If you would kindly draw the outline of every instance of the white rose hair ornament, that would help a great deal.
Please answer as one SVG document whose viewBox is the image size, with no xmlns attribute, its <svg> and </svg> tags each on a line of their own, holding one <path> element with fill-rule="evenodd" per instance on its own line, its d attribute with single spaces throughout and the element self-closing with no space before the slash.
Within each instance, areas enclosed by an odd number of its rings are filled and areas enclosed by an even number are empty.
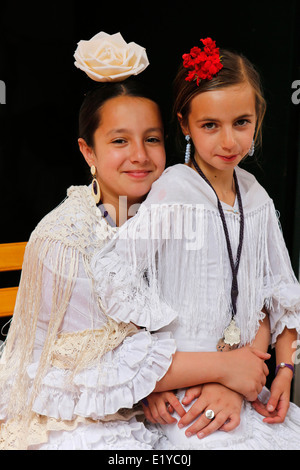
<svg viewBox="0 0 300 470">
<path fill-rule="evenodd" d="M 143 71 L 150 64 L 145 49 L 134 42 L 127 44 L 120 33 L 113 34 L 111 35 L 101 31 L 89 40 L 81 40 L 78 44 L 74 55 L 75 61 L 75 66 L 82 70 L 93 80 L 100 82 L 121 81 L 133 75 L 137 75 Z"/>
<path fill-rule="evenodd" d="M 75 66 L 83 71 L 93 80 L 97 82 L 120 82 L 133 75 L 137 75 L 146 69 L 149 64 L 149 61 L 145 49 L 134 42 L 127 44 L 120 33 L 111 35 L 101 31 L 89 40 L 82 40 L 77 44 L 77 48 L 74 54 L 75 62 Z M 101 193 L 99 184 L 96 175 L 96 166 L 91 166 L 90 170 L 93 177 L 91 187 L 92 195 L 97 206 L 101 201 Z"/>
</svg>

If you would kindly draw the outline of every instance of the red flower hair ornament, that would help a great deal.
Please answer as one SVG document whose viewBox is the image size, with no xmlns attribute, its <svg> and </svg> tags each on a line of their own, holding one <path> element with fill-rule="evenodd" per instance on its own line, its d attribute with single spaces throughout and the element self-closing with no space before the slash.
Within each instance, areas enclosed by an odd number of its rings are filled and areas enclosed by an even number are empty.
<svg viewBox="0 0 300 470">
<path fill-rule="evenodd" d="M 219 52 L 219 48 L 216 47 L 216 42 L 210 38 L 200 39 L 204 45 L 203 51 L 198 47 L 194 47 L 191 49 L 189 54 L 183 54 L 183 66 L 188 69 L 190 69 L 187 76 L 185 80 L 188 81 L 197 81 L 197 87 L 202 79 L 206 79 L 210 80 L 221 70 L 223 66 L 221 60 Z"/>
</svg>

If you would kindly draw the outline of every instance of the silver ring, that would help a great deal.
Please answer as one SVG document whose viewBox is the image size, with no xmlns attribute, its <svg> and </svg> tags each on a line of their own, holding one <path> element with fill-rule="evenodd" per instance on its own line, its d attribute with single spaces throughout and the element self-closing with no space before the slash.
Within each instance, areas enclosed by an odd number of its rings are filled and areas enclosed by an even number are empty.
<svg viewBox="0 0 300 470">
<path fill-rule="evenodd" d="M 208 409 L 205 413 L 206 418 L 210 420 L 212 420 L 214 417 L 215 416 L 214 411 L 209 409 L 209 411 Z"/>
</svg>

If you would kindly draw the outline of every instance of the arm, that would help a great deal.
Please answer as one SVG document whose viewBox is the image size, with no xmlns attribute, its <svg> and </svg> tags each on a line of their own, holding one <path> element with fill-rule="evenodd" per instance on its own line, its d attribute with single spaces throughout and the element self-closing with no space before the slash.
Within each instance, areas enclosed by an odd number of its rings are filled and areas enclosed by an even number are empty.
<svg viewBox="0 0 300 470">
<path fill-rule="evenodd" d="M 270 358 L 269 354 L 261 352 L 253 348 L 247 346 L 224 354 L 216 352 L 176 352 L 171 365 L 168 371 L 165 375 L 157 384 L 154 391 L 156 392 L 188 387 L 195 385 L 216 382 L 221 384 L 243 395 L 247 399 L 251 401 L 255 400 L 265 384 L 268 373 L 268 369 L 264 362 L 265 360 Z"/>
<path fill-rule="evenodd" d="M 273 381 L 271 387 L 271 394 L 267 404 L 265 405 L 257 400 L 254 404 L 256 411 L 265 416 L 264 422 L 269 423 L 280 423 L 284 421 L 289 407 L 291 383 L 293 377 L 293 373 L 288 367 L 278 368 L 278 372 Z M 297 338 L 297 333 L 295 329 L 289 329 L 285 328 L 283 332 L 278 336 L 275 348 L 276 356 L 276 364 L 285 363 L 294 365 L 292 358 L 295 350 L 294 345 Z"/>
<path fill-rule="evenodd" d="M 265 313 L 265 316 L 263 320 L 260 324 L 260 326 L 255 338 L 251 346 L 263 352 L 267 352 L 270 344 L 271 335 L 270 332 L 270 325 L 269 316 L 265 308 L 261 309 L 263 310 L 261 311 Z"/>
<path fill-rule="evenodd" d="M 182 401 L 182 405 L 189 406 L 194 401 L 190 409 L 186 412 L 177 397 L 171 392 L 154 392 L 147 398 L 148 404 L 143 406 L 145 417 L 153 423 L 170 424 L 178 421 L 171 414 L 176 411 L 180 419 L 178 424 L 180 428 L 190 425 L 185 432 L 187 437 L 196 434 L 201 439 L 219 429 L 227 432 L 234 429 L 240 423 L 240 412 L 243 400 L 242 395 L 234 391 L 219 383 L 206 383 L 203 385 L 193 386 L 188 388 Z M 258 332 L 251 346 L 257 348 L 263 351 L 267 351 L 270 340 L 270 333 L 269 318 L 267 314 L 261 323 Z M 215 412 L 215 419 L 209 422 L 203 413 L 207 409 L 213 409 Z M 212 356 L 216 359 L 220 356 Z"/>
<path fill-rule="evenodd" d="M 179 426 L 186 426 L 194 422 L 186 431 L 186 436 L 197 434 L 199 438 L 205 437 L 218 429 L 225 431 L 229 431 L 235 428 L 240 423 L 240 411 L 243 400 L 240 394 L 220 384 L 212 383 L 196 387 L 192 387 L 188 389 L 182 402 L 187 405 L 191 403 L 194 398 L 198 398 L 187 413 L 179 420 Z M 259 329 L 253 342 L 252 346 L 262 351 L 266 352 L 270 341 L 270 331 L 269 318 L 264 308 L 265 317 L 261 323 Z M 212 422 L 208 422 L 203 413 L 208 408 L 214 410 L 216 417 Z"/>
</svg>

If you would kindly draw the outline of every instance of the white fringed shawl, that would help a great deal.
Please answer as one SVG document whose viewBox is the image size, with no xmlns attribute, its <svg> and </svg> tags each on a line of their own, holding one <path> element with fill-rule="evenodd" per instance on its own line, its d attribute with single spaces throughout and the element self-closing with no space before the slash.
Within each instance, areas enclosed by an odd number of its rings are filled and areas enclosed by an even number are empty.
<svg viewBox="0 0 300 470">
<path fill-rule="evenodd" d="M 119 321 L 129 317 L 136 325 L 145 324 L 145 317 L 151 330 L 151 323 L 162 321 L 165 315 L 177 317 L 179 324 L 190 337 L 195 337 L 200 329 L 206 329 L 209 334 L 221 337 L 231 318 L 231 306 L 230 291 L 232 278 L 224 232 L 217 206 L 215 194 L 203 179 L 192 169 L 182 164 L 167 169 L 159 180 L 154 183 L 146 201 L 142 204 L 136 217 L 123 225 L 115 238 L 94 257 L 91 264 L 97 289 L 107 313 Z M 238 277 L 239 291 L 236 321 L 241 330 L 241 344 L 248 344 L 253 341 L 259 326 L 259 322 L 264 316 L 262 309 L 265 305 L 270 315 L 272 344 L 285 327 L 296 328 L 300 333 L 300 287 L 293 272 L 272 200 L 251 174 L 237 167 L 236 171 L 241 191 L 245 217 L 245 228 L 244 241 Z M 234 256 L 237 250 L 239 231 L 239 219 L 237 202 L 234 208 L 223 204 Z"/>
<path fill-rule="evenodd" d="M 26 248 L 20 284 L 15 308 L 7 339 L 3 347 L 4 352 L 0 363 L 0 385 L 1 403 L 7 403 L 7 419 L 12 420 L 22 415 L 25 420 L 30 420 L 32 404 L 39 391 L 43 378 L 51 364 L 53 354 L 57 345 L 57 335 L 69 303 L 78 272 L 79 260 L 91 280 L 90 263 L 91 257 L 95 250 L 99 250 L 113 235 L 116 229 L 106 224 L 94 202 L 88 187 L 81 187 L 71 187 L 68 191 L 68 198 L 40 222 L 32 234 Z M 52 298 L 48 329 L 39 363 L 38 372 L 31 388 L 27 368 L 32 361 L 39 313 L 42 307 L 43 273 L 45 260 L 51 266 L 53 273 Z M 108 318 L 102 330 L 103 341 L 99 343 L 99 338 L 89 335 L 89 347 L 94 339 L 96 355 L 85 354 L 84 341 L 78 359 L 74 363 L 73 370 L 74 374 L 89 365 L 89 361 L 99 359 L 103 354 L 117 346 L 128 334 L 132 334 L 132 325 L 120 325 Z M 91 292 L 92 297 L 89 301 L 98 304 L 99 310 L 104 315 L 100 299 Z M 93 319 L 91 314 L 90 328 L 93 329 Z"/>
</svg>

